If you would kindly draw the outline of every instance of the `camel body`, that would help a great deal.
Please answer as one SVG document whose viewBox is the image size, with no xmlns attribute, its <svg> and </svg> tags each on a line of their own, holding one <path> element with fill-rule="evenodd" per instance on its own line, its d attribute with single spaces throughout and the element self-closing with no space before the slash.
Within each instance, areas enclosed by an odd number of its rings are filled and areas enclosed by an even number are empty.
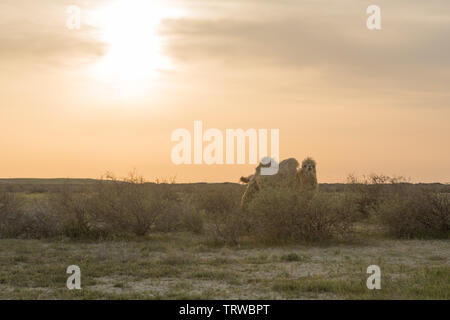
<svg viewBox="0 0 450 320">
<path fill-rule="evenodd" d="M 259 164 L 254 174 L 247 177 L 241 177 L 240 181 L 247 184 L 247 188 L 242 197 L 241 202 L 241 206 L 245 211 L 248 205 L 260 189 L 269 187 L 276 188 L 291 188 L 302 194 L 309 194 L 313 195 L 317 190 L 318 186 L 316 174 L 316 163 L 313 159 L 308 157 L 302 162 L 302 166 L 298 169 L 299 163 L 295 158 L 290 158 L 282 161 L 279 165 L 279 170 L 277 174 L 273 175 L 261 175 L 261 167 L 266 166 L 266 165 Z"/>
</svg>

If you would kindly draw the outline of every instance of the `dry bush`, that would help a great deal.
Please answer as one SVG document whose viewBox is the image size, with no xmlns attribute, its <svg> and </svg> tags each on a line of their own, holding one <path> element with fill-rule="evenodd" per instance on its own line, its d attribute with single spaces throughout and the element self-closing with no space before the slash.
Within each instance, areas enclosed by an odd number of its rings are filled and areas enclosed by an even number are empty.
<svg viewBox="0 0 450 320">
<path fill-rule="evenodd" d="M 253 236 L 263 241 L 286 240 L 292 240 L 298 233 L 298 229 L 294 223 L 298 218 L 298 203 L 296 193 L 290 189 L 286 188 L 281 189 L 275 188 L 265 188 L 257 193 L 249 204 L 248 209 L 249 219 L 251 227 L 250 231 Z"/>
<path fill-rule="evenodd" d="M 189 194 L 181 193 L 178 197 L 177 201 L 173 203 L 163 215 L 159 216 L 155 224 L 155 231 L 162 232 L 169 232 L 184 231 L 191 232 L 195 234 L 202 234 L 204 230 L 204 218 L 201 211 L 197 207 L 193 195 Z"/>
<path fill-rule="evenodd" d="M 156 187 L 146 184 L 143 178 L 131 173 L 127 179 L 120 180 L 110 176 L 96 186 L 95 191 L 89 198 L 88 203 L 88 210 L 93 223 L 93 227 L 109 235 L 128 234 L 133 234 L 139 236 L 146 235 L 154 226 L 158 218 L 170 211 L 171 207 L 176 203 L 176 196 L 167 184 L 161 184 Z"/>
<path fill-rule="evenodd" d="M 396 193 L 391 195 L 383 201 L 379 208 L 378 213 L 381 222 L 387 229 L 390 234 L 396 237 L 405 238 L 448 238 L 450 234 L 450 198 L 448 194 L 441 194 L 428 191 L 421 189 L 417 189 L 405 194 Z"/>
<path fill-rule="evenodd" d="M 46 198 L 40 199 L 27 199 L 23 194 L 3 193 L 0 196 L 0 237 L 23 238 L 44 238 L 56 236 L 61 233 L 60 224 L 60 220 L 55 213 L 51 204 Z"/>
<path fill-rule="evenodd" d="M 309 241 L 319 241 L 331 239 L 348 239 L 353 235 L 352 231 L 353 225 L 357 218 L 356 214 L 357 210 L 352 198 L 345 195 L 318 193 L 311 201 L 307 202 L 300 200 L 299 209 L 300 207 L 299 218 L 297 225 L 300 231 L 300 238 Z"/>
<path fill-rule="evenodd" d="M 42 199 L 34 199 L 29 201 L 24 207 L 24 213 L 22 219 L 22 232 L 21 237 L 37 239 L 54 237 L 63 234 L 63 222 L 57 211 L 55 209 L 55 203 L 46 198 Z"/>
<path fill-rule="evenodd" d="M 245 216 L 240 208 L 240 192 L 232 188 L 226 188 L 226 190 L 222 190 L 215 188 L 197 195 L 197 208 L 204 213 L 206 224 L 205 228 L 211 238 L 215 242 L 220 242 L 234 245 L 239 243 L 248 226 L 248 223 Z"/>
<path fill-rule="evenodd" d="M 249 206 L 251 230 L 251 234 L 262 241 L 268 242 L 299 241 L 297 240 L 310 241 L 321 241 L 336 238 L 348 238 L 351 234 L 351 229 L 355 220 L 355 206 L 347 197 L 337 194 L 332 194 L 318 193 L 312 199 L 300 195 L 293 190 L 280 188 L 275 189 L 267 188 L 259 192 Z"/>
<path fill-rule="evenodd" d="M 168 232 L 174 232 L 182 230 L 182 224 L 183 214 L 186 209 L 181 204 L 177 202 L 172 205 L 165 210 L 164 214 L 158 216 L 158 217 L 155 221 L 153 229 L 154 231 L 159 232 L 167 233 Z"/>
<path fill-rule="evenodd" d="M 59 218 L 59 221 L 61 225 L 61 233 L 71 238 L 80 238 L 93 237 L 95 229 L 92 224 L 92 219 L 90 213 L 89 200 L 89 193 L 84 193 L 74 192 L 70 188 L 64 187 L 60 192 L 50 197 L 51 206 Z"/>
<path fill-rule="evenodd" d="M 2 192 L 0 195 L 0 237 L 19 237 L 23 233 L 24 219 L 24 206 L 25 202 L 23 196 L 14 193 L 6 192 Z"/>
<path fill-rule="evenodd" d="M 380 174 L 371 174 L 371 175 L 360 178 L 350 174 L 347 179 L 347 185 L 346 192 L 351 195 L 359 213 L 361 218 L 367 218 L 377 211 L 379 206 L 384 199 L 393 193 L 403 192 L 410 186 L 405 178 L 401 177 L 392 177 Z"/>
<path fill-rule="evenodd" d="M 109 238 L 126 236 L 130 235 L 143 236 L 154 230 L 166 232 L 173 231 L 189 231 L 195 233 L 203 233 L 203 219 L 191 200 L 181 201 L 170 184 L 164 183 L 155 184 L 147 183 L 141 177 L 131 173 L 127 179 L 117 179 L 110 175 L 90 187 L 79 190 L 68 185 L 61 186 L 57 192 L 37 197 L 31 197 L 5 192 L 0 193 L 0 236 L 5 237 L 40 238 L 59 236 L 63 235 L 72 238 Z"/>
<path fill-rule="evenodd" d="M 195 203 L 194 197 L 192 195 L 188 196 L 185 196 L 182 202 L 181 219 L 181 229 L 185 231 L 191 232 L 195 234 L 203 234 L 205 226 L 204 220 L 205 220 L 204 216 L 203 211 L 198 209 Z"/>
<path fill-rule="evenodd" d="M 143 236 L 150 232 L 155 225 L 158 218 L 167 213 L 176 205 L 176 197 L 167 184 L 154 185 L 146 183 L 142 177 L 133 173 L 124 179 L 118 179 L 111 175 L 108 175 L 83 193 L 75 191 L 67 187 L 53 197 L 52 202 L 62 222 L 63 234 L 72 238 L 109 238 L 118 236 L 131 235 Z"/>
</svg>

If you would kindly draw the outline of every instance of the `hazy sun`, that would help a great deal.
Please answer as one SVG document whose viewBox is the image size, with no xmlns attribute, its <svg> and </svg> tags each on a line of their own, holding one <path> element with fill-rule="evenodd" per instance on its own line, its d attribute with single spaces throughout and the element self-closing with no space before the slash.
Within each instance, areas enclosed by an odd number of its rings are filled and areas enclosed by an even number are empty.
<svg viewBox="0 0 450 320">
<path fill-rule="evenodd" d="M 148 86 L 160 70 L 173 68 L 169 58 L 163 54 L 163 40 L 158 34 L 158 28 L 164 19 L 179 17 L 182 9 L 168 6 L 168 1 L 150 0 L 118 0 L 109 5 L 94 12 L 92 16 L 93 23 L 100 31 L 101 40 L 108 45 L 107 54 L 94 66 L 93 71 L 96 76 L 105 81 L 123 84 L 124 89 L 131 86 L 136 89 L 140 86 Z"/>
</svg>

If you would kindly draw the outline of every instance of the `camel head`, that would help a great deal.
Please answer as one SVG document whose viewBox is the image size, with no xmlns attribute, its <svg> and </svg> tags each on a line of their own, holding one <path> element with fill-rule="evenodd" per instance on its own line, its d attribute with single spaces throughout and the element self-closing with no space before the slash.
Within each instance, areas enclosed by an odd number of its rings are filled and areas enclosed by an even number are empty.
<svg viewBox="0 0 450 320">
<path fill-rule="evenodd" d="M 317 184 L 316 167 L 316 161 L 309 157 L 302 162 L 302 165 L 297 174 L 298 180 L 298 186 L 301 190 L 306 191 L 313 191 L 317 190 L 318 182 Z"/>
<path fill-rule="evenodd" d="M 309 157 L 304 160 L 303 160 L 301 169 L 306 176 L 316 176 L 316 161 Z"/>
</svg>

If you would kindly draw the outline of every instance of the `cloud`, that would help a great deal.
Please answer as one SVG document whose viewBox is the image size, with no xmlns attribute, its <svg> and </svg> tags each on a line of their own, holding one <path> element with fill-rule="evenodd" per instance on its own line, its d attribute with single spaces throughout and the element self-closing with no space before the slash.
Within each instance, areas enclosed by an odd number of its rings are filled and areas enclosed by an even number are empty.
<svg viewBox="0 0 450 320">
<path fill-rule="evenodd" d="M 367 16 L 365 10 L 368 3 L 352 0 L 333 2 L 318 0 L 295 0 L 272 1 L 238 0 L 222 1 L 185 0 L 176 2 L 191 13 L 183 18 L 164 20 L 159 29 L 166 42 L 165 53 L 179 63 L 200 65 L 214 62 L 233 72 L 260 75 L 262 70 L 271 69 L 273 78 L 283 78 L 283 72 L 288 73 L 292 80 L 292 74 L 313 71 L 323 82 L 354 87 L 401 88 L 408 90 L 425 90 L 429 92 L 441 92 L 445 97 L 446 83 L 450 82 L 450 41 L 450 19 L 443 12 L 450 10 L 450 2 L 439 0 L 411 4 L 410 1 L 400 0 L 395 2 L 383 0 L 378 1 L 382 11 L 382 31 L 368 31 L 365 23 Z M 17 62 L 21 64 L 28 63 L 56 66 L 75 66 L 94 62 L 107 52 L 107 45 L 98 39 L 98 30 L 85 24 L 80 31 L 70 31 L 64 26 L 67 15 L 65 10 L 72 1 L 66 0 L 57 1 L 4 0 L 0 5 L 0 58 L 10 64 Z M 111 1 L 101 0 L 102 6 Z"/>
<path fill-rule="evenodd" d="M 0 58 L 10 64 L 16 62 L 22 64 L 67 65 L 76 65 L 82 63 L 87 63 L 103 55 L 105 51 L 105 45 L 95 37 L 96 29 L 84 24 L 81 30 L 69 30 L 65 24 L 67 17 L 66 8 L 70 3 L 66 1 L 27 1 L 23 0 L 13 1 L 6 0 L 0 4 L 0 49 Z"/>
<path fill-rule="evenodd" d="M 266 3 L 262 4 L 251 1 L 239 1 L 250 6 L 246 8 L 246 12 L 230 10 L 227 15 L 220 11 L 222 7 L 217 3 L 217 18 L 209 18 L 204 16 L 165 21 L 161 33 L 168 38 L 167 54 L 183 63 L 218 61 L 231 68 L 251 70 L 263 67 L 283 68 L 287 70 L 317 69 L 329 79 L 342 82 L 342 75 L 356 83 L 362 79 L 369 81 L 381 81 L 416 87 L 439 87 L 446 81 L 450 81 L 450 43 L 448 39 L 450 32 L 450 20 L 435 10 L 435 3 L 411 6 L 405 15 L 404 2 L 399 2 L 396 6 L 381 0 L 383 29 L 379 31 L 368 31 L 365 24 L 365 6 L 355 1 L 345 1 L 346 6 L 327 6 L 321 2 L 316 5 L 309 1 L 286 1 L 275 6 Z M 450 8 L 450 3 L 440 2 L 442 6 Z M 271 15 L 267 14 L 268 9 L 273 10 Z"/>
</svg>

